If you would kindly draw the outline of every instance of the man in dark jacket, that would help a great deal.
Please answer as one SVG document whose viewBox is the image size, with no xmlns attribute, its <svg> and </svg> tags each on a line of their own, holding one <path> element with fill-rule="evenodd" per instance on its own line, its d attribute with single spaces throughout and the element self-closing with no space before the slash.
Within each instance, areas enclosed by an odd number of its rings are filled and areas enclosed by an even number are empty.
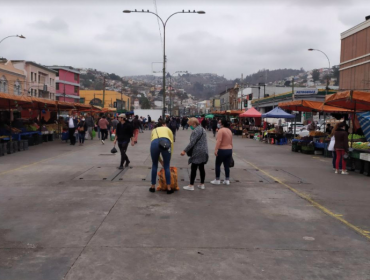
<svg viewBox="0 0 370 280">
<path fill-rule="evenodd" d="M 92 130 L 93 130 L 95 125 L 94 120 L 94 118 L 89 114 L 87 114 L 87 116 L 85 120 L 87 126 L 87 130 L 90 136 L 91 140 L 93 140 L 93 135 Z"/>
<path fill-rule="evenodd" d="M 346 123 L 340 123 L 337 130 L 336 130 L 334 134 L 335 142 L 334 147 L 336 154 L 337 158 L 336 163 L 336 168 L 335 173 L 338 174 L 339 172 L 340 165 L 340 161 L 342 161 L 342 175 L 347 175 L 348 173 L 346 169 L 346 162 L 344 158 L 344 156 L 349 150 L 348 138 L 348 134 L 345 130 Z"/>
<path fill-rule="evenodd" d="M 177 123 L 177 122 L 175 118 L 173 117 L 172 117 L 167 126 L 168 126 L 168 129 L 169 127 L 172 132 L 173 134 L 174 143 L 176 139 Z"/>
<path fill-rule="evenodd" d="M 211 128 L 214 136 L 215 138 L 217 127 L 218 122 L 216 118 L 216 117 L 214 117 L 211 122 Z"/>
<path fill-rule="evenodd" d="M 136 145 L 138 138 L 138 137 L 140 126 L 141 125 L 139 119 L 137 115 L 134 118 L 134 120 L 132 122 L 133 127 L 134 131 L 133 130 L 134 138 L 134 142 Z"/>
<path fill-rule="evenodd" d="M 126 121 L 126 115 L 122 114 L 121 113 L 118 117 L 120 122 L 117 125 L 116 133 L 114 143 L 115 144 L 116 144 L 118 140 L 118 146 L 120 150 L 121 154 L 121 158 L 120 165 L 117 169 L 121 169 L 125 168 L 123 166 L 126 161 L 125 167 L 128 167 L 130 162 L 128 157 L 126 153 L 128 146 L 131 140 L 132 145 L 134 145 L 133 136 L 133 128 L 131 124 L 127 122 Z"/>
</svg>

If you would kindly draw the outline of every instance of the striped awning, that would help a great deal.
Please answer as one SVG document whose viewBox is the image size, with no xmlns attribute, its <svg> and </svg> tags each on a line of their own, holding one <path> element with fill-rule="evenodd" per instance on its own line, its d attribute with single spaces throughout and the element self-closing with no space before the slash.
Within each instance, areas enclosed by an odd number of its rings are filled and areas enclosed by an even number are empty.
<svg viewBox="0 0 370 280">
<path fill-rule="evenodd" d="M 362 113 L 358 113 L 357 116 L 362 129 L 365 136 L 368 142 L 370 142 L 370 112 L 366 112 Z"/>
</svg>

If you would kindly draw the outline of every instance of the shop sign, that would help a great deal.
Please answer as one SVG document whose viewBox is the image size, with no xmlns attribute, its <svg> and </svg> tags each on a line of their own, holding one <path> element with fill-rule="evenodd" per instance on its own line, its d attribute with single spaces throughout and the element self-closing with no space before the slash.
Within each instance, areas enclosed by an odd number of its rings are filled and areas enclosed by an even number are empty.
<svg viewBox="0 0 370 280">
<path fill-rule="evenodd" d="M 303 89 L 305 90 L 299 89 L 301 90 L 295 90 L 295 94 L 296 96 L 299 95 L 314 95 L 318 94 L 318 89 Z"/>
</svg>

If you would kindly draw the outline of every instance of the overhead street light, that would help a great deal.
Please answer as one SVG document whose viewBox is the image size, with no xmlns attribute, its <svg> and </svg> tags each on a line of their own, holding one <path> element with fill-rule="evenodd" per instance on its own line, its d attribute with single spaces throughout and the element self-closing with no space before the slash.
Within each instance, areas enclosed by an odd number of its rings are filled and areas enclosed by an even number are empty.
<svg viewBox="0 0 370 280">
<path fill-rule="evenodd" d="M 4 38 L 0 41 L 0 43 L 6 39 L 12 37 L 17 37 L 22 39 L 26 39 L 26 37 L 22 35 L 12 35 L 8 36 Z"/>
<path fill-rule="evenodd" d="M 166 26 L 169 19 L 173 16 L 177 14 L 205 14 L 205 12 L 203 11 L 197 11 L 193 10 L 193 11 L 189 10 L 187 11 L 183 10 L 179 12 L 176 12 L 169 16 L 165 21 L 157 14 L 148 10 L 144 11 L 144 9 L 140 10 L 134 9 L 136 10 L 124 10 L 123 13 L 149 13 L 155 15 L 161 22 L 163 26 L 164 39 L 163 40 L 163 86 L 162 84 L 163 92 L 163 101 L 162 118 L 165 119 L 165 101 L 166 81 L 166 54 L 165 50 L 166 42 Z"/>
<path fill-rule="evenodd" d="M 326 57 L 328 61 L 329 67 L 329 74 L 331 70 L 330 61 L 327 55 L 322 51 L 317 49 L 309 48 L 308 51 L 318 51 L 324 54 Z M 326 96 L 328 92 L 329 78 L 327 78 L 326 94 Z"/>
</svg>

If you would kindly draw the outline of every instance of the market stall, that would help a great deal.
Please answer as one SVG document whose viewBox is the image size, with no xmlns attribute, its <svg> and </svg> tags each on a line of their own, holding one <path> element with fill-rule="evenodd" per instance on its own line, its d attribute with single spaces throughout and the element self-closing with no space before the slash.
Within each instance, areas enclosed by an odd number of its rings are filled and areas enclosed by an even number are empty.
<svg viewBox="0 0 370 280">
<path fill-rule="evenodd" d="M 288 142 L 288 138 L 291 139 L 293 135 L 291 132 L 290 135 L 285 135 L 289 132 L 285 133 L 284 132 L 282 128 L 283 127 L 276 127 L 264 132 L 264 136 L 266 137 L 266 143 L 274 144 L 272 143 L 281 144 L 287 144 Z M 295 115 L 287 113 L 279 107 L 275 107 L 274 109 L 264 114 L 262 114 L 262 118 L 271 118 L 282 119 L 280 118 L 287 119 L 291 119 L 295 118 Z"/>
<path fill-rule="evenodd" d="M 256 135 L 258 139 L 261 132 L 261 120 L 262 114 L 253 107 L 240 114 L 239 115 L 240 118 L 250 118 L 255 119 L 253 123 L 248 125 L 244 125 L 243 130 L 243 136 L 249 137 L 250 138 L 254 138 Z"/>
</svg>

